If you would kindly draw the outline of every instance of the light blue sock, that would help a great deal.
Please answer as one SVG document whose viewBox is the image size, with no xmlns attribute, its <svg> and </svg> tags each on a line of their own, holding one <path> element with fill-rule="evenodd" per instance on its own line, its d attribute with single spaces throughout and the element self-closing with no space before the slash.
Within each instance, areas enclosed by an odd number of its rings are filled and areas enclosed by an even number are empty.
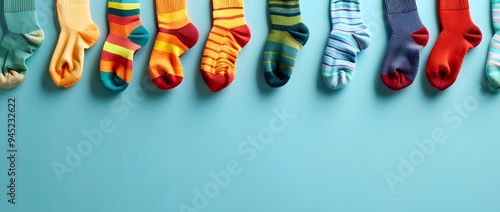
<svg viewBox="0 0 500 212">
<path fill-rule="evenodd" d="M 370 42 L 370 34 L 368 29 L 364 24 L 361 17 L 361 9 L 359 0 L 332 0 L 331 5 L 332 31 L 329 39 L 324 58 L 322 75 L 327 86 L 332 89 L 339 89 L 347 85 L 354 76 L 357 54 L 368 47 Z"/>
</svg>

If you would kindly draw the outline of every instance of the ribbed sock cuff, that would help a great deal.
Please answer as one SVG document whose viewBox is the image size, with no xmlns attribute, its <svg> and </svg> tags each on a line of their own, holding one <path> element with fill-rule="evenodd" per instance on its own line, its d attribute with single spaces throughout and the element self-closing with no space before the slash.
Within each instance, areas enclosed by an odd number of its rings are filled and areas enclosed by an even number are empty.
<svg viewBox="0 0 500 212">
<path fill-rule="evenodd" d="M 36 10 L 36 0 L 5 0 L 4 3 L 4 11 L 7 12 L 19 12 Z"/>
<path fill-rule="evenodd" d="M 469 7 L 468 0 L 439 0 L 439 4 L 438 6 L 439 10 L 446 10 L 444 11 L 451 10 L 459 10 L 468 9 Z"/>
<path fill-rule="evenodd" d="M 58 0 L 56 1 L 57 5 L 66 5 L 83 4 L 88 4 L 89 2 L 89 0 Z"/>
<path fill-rule="evenodd" d="M 212 0 L 213 2 L 213 9 L 218 9 L 232 7 L 243 7 L 244 5 L 243 0 Z"/>
<path fill-rule="evenodd" d="M 417 9 L 416 0 L 385 0 L 385 5 L 387 12 L 387 13 L 391 14 L 398 13 L 404 13 L 414 11 L 418 10 Z"/>
<path fill-rule="evenodd" d="M 270 0 L 268 4 L 269 8 L 271 8 L 270 10 L 274 10 L 272 8 L 279 8 L 278 11 L 293 11 L 300 10 L 300 1 L 298 0 Z"/>
<path fill-rule="evenodd" d="M 156 8 L 157 12 L 161 14 L 164 13 L 170 13 L 185 9 L 186 9 L 186 0 L 156 0 Z"/>
</svg>

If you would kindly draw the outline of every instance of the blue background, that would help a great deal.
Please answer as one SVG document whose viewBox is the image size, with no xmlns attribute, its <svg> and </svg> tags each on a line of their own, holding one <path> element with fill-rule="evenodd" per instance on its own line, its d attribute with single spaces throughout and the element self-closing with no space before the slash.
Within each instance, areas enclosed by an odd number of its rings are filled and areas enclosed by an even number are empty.
<svg viewBox="0 0 500 212">
<path fill-rule="evenodd" d="M 438 92 L 428 84 L 424 71 L 427 57 L 438 36 L 439 28 L 434 0 L 418 0 L 421 19 L 432 35 L 429 44 L 423 51 L 420 72 L 412 86 L 400 92 L 393 92 L 384 87 L 379 78 L 379 69 L 388 39 L 388 29 L 384 21 L 383 0 L 366 0 L 362 2 L 364 20 L 372 32 L 373 42 L 360 56 L 354 81 L 342 91 L 330 92 L 324 84 L 320 73 L 322 57 L 330 30 L 329 7 L 330 0 L 302 0 L 303 21 L 310 27 L 311 38 L 300 54 L 291 81 L 281 89 L 270 89 L 264 82 L 260 60 L 268 28 L 265 0 L 245 1 L 247 21 L 253 33 L 252 40 L 239 55 L 237 75 L 232 85 L 218 94 L 211 93 L 200 78 L 199 65 L 204 45 L 211 26 L 210 0 L 188 0 L 190 17 L 202 35 L 197 45 L 182 58 L 186 74 L 183 83 L 175 89 L 167 92 L 151 89 L 147 71 L 147 64 L 155 36 L 135 57 L 135 72 L 129 88 L 121 94 L 111 94 L 101 87 L 98 74 L 100 53 L 107 34 L 106 0 L 91 1 L 92 18 L 102 30 L 99 42 L 86 53 L 85 70 L 80 82 L 70 89 L 57 88 L 52 82 L 47 69 L 59 32 L 54 1 L 38 0 L 38 18 L 46 34 L 46 41 L 27 62 L 30 68 L 27 81 L 16 89 L 0 91 L 0 211 L 48 211 L 52 212 L 123 211 L 262 211 L 500 211 L 500 147 L 498 128 L 500 97 L 483 89 L 484 69 L 489 40 L 492 36 L 489 0 L 473 1 L 471 8 L 473 20 L 483 31 L 484 38 L 480 46 L 468 53 L 456 84 L 444 92 Z M 10 96 L 17 98 L 18 183 L 16 205 L 7 204 L 7 167 L 6 150 L 7 100 Z M 102 142 L 89 149 L 81 146 L 89 143 L 85 133 L 99 128 L 101 120 L 111 122 L 112 133 L 103 133 Z M 142 21 L 152 35 L 156 34 L 154 0 L 142 0 Z M 226 170 L 228 162 L 236 170 L 222 189 L 208 173 Z M 79 148 L 88 154 L 69 166 L 67 159 L 68 153 Z M 248 142 L 260 135 L 267 143 L 254 148 Z M 445 134 L 442 144 L 427 140 L 434 134 Z M 54 170 L 53 164 L 65 165 L 69 171 L 59 175 Z M 403 182 L 388 183 L 388 175 L 399 177 Z M 284 110 L 292 117 L 283 124 L 281 115 Z M 425 141 L 424 148 L 416 144 Z M 207 186 L 210 198 L 204 193 Z"/>
</svg>

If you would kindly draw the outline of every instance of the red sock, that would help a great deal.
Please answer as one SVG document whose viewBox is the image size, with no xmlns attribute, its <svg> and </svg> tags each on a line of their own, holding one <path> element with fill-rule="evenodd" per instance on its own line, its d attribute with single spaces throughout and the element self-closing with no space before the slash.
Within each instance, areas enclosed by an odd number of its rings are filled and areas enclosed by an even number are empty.
<svg viewBox="0 0 500 212">
<path fill-rule="evenodd" d="M 473 23 L 470 16 L 468 0 L 438 0 L 439 17 L 442 29 L 437 41 L 431 52 L 428 60 L 426 72 L 429 82 L 435 87 L 440 90 L 444 90 L 451 86 L 455 81 L 459 73 L 465 56 L 468 50 L 476 47 L 481 42 L 482 36 L 480 29 Z"/>
</svg>

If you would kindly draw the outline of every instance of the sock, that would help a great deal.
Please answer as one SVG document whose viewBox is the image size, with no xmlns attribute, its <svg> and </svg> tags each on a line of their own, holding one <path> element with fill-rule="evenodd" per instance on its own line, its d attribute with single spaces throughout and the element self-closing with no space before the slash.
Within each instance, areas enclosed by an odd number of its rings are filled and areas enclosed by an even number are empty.
<svg viewBox="0 0 500 212">
<path fill-rule="evenodd" d="M 82 75 L 84 60 L 84 50 L 93 46 L 98 40 L 100 33 L 98 26 L 91 20 L 89 5 L 89 0 L 56 0 L 59 24 L 61 30 L 58 42 L 49 65 L 49 73 L 55 85 L 67 88 L 72 86 L 77 83 Z"/>
<path fill-rule="evenodd" d="M 385 54 L 384 59 L 382 63 L 381 76 L 383 83 L 392 90 L 400 90 L 405 88 L 412 84 L 418 72 L 420 58 L 419 51 L 428 44 L 429 34 L 427 29 L 421 22 L 417 9 L 416 0 L 385 0 L 385 6 L 390 27 L 392 31 L 388 47 Z"/>
<path fill-rule="evenodd" d="M 486 68 L 486 81 L 489 88 L 493 90 L 500 88 L 500 0 L 492 0 L 492 16 L 494 29 L 495 33 L 490 43 L 489 51 Z"/>
<path fill-rule="evenodd" d="M 481 31 L 472 21 L 470 16 L 468 0 L 438 0 L 439 17 L 442 26 L 442 30 L 429 56 L 426 71 L 427 77 L 431 85 L 442 91 L 451 86 L 457 78 L 467 51 L 475 47 L 480 44 L 482 37 Z"/>
<path fill-rule="evenodd" d="M 4 0 L 4 10 L 5 22 L 7 26 L 7 32 L 0 44 L 0 64 L 2 68 L 2 72 L 0 75 L 0 87 L 6 89 L 10 89 L 20 84 L 25 81 L 28 70 L 28 68 L 25 62 L 42 43 L 44 39 L 44 33 L 38 23 L 36 15 L 36 0 Z"/>
<path fill-rule="evenodd" d="M 331 5 L 332 29 L 324 57 L 322 74 L 327 86 L 332 89 L 339 89 L 345 87 L 351 80 L 355 72 L 355 65 L 357 58 L 357 54 L 368 47 L 371 40 L 369 31 L 363 22 L 361 15 L 361 6 L 359 0 L 332 0 Z"/>
<path fill-rule="evenodd" d="M 186 0 L 156 0 L 157 16 L 158 18 L 159 30 L 149 64 L 149 70 L 150 76 L 154 84 L 160 89 L 164 90 L 171 89 L 179 85 L 183 79 L 183 70 L 180 58 L 184 52 L 188 50 L 196 44 L 199 37 L 199 34 L 197 29 L 189 20 L 186 8 Z"/>
<path fill-rule="evenodd" d="M 295 64 L 296 58 L 301 48 L 307 43 L 309 36 L 309 31 L 306 25 L 302 23 L 299 1 L 297 0 L 269 0 L 269 8 L 271 24 L 271 29 L 264 48 L 263 65 L 264 63 L 264 73 L 265 79 L 269 86 L 274 87 L 280 87 L 286 84 L 290 78 Z"/>
<path fill-rule="evenodd" d="M 133 57 L 137 51 L 147 44 L 149 38 L 149 34 L 147 30 L 142 24 L 140 17 L 140 0 L 108 0 L 108 17 L 110 29 L 110 33 L 104 45 L 101 58 L 100 70 L 101 82 L 106 89 L 113 92 L 120 92 L 125 90 L 128 86 L 132 76 L 133 66 Z"/>
<path fill-rule="evenodd" d="M 213 92 L 217 92 L 228 86 L 234 79 L 236 71 L 236 61 L 239 53 L 244 46 L 250 41 L 251 35 L 250 30 L 245 21 L 244 15 L 243 0 L 212 0 L 213 6 L 213 26 L 209 35 L 203 55 L 201 66 L 201 73 L 202 77 L 209 89 Z"/>
</svg>

